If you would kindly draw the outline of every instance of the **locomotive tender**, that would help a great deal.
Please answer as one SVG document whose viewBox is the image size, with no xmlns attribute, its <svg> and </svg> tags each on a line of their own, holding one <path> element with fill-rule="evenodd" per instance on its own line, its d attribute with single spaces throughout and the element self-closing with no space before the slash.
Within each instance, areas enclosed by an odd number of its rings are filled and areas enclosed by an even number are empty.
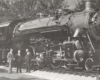
<svg viewBox="0 0 100 80">
<path fill-rule="evenodd" d="M 9 47 L 6 47 L 9 46 L 15 49 L 20 49 L 25 50 L 25 48 L 29 48 L 29 49 L 31 52 L 33 57 L 32 61 L 35 62 L 33 61 L 37 62 L 38 66 L 43 67 L 47 64 L 49 63 L 53 68 L 57 68 L 61 66 L 63 64 L 67 70 L 68 69 L 72 68 L 71 69 L 77 66 L 79 66 L 89 71 L 93 70 L 95 67 L 99 67 L 100 65 L 100 57 L 99 59 L 100 53 L 99 55 L 100 49 L 99 51 L 100 45 L 100 27 L 99 29 L 100 23 L 100 18 L 99 11 L 96 11 L 96 10 L 93 5 L 94 4 L 93 0 L 86 0 L 85 3 L 85 10 L 81 12 L 75 12 L 67 9 L 63 10 L 59 10 L 59 8 L 56 12 L 56 15 L 53 17 L 49 17 L 43 18 L 45 17 L 41 16 L 37 19 L 33 20 L 24 20 L 14 21 L 9 24 L 6 28 L 7 30 L 8 28 L 8 32 L 6 36 L 6 44 L 5 49 Z M 1 42 L 1 37 L 0 40 Z"/>
</svg>

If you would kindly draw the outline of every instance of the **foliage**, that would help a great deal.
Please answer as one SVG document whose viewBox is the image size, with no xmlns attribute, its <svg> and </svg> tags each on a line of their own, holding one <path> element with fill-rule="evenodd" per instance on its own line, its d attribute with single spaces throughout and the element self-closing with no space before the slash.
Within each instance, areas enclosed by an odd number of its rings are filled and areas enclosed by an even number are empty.
<svg viewBox="0 0 100 80">
<path fill-rule="evenodd" d="M 84 0 L 4 0 L 0 0 L 0 22 L 8 21 L 17 19 L 26 18 L 35 18 L 37 13 L 41 13 L 39 12 L 49 15 L 50 13 L 50 15 L 54 14 L 55 10 L 59 8 L 67 8 L 69 7 L 69 4 L 68 1 L 76 1 L 77 5 L 75 9 L 76 10 L 78 10 L 79 11 L 84 9 Z M 98 5 L 99 5 L 98 7 L 99 9 L 100 4 L 99 6 L 100 0 L 95 0 Z M 74 6 L 72 5 L 70 5 L 70 6 Z"/>
<path fill-rule="evenodd" d="M 84 2 L 86 1 L 82 0 L 64 0 L 62 4 L 63 6 L 63 8 L 65 8 L 76 11 L 82 11 L 84 8 Z"/>
<path fill-rule="evenodd" d="M 41 12 L 45 14 L 53 14 L 57 8 L 61 8 L 61 6 L 62 0 L 0 0 L 0 13 L 1 11 L 0 16 L 1 17 L 3 18 L 0 20 L 0 22 L 2 22 L 16 19 L 27 18 L 35 18 L 36 14 Z"/>
</svg>

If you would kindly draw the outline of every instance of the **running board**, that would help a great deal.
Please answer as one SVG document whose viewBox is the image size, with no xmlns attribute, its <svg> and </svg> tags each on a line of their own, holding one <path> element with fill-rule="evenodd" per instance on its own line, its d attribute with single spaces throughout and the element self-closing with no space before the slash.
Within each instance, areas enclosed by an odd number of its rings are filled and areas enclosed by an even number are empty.
<svg viewBox="0 0 100 80">
<path fill-rule="evenodd" d="M 31 61 L 35 62 L 36 61 L 38 60 L 36 59 L 31 59 Z"/>
<path fill-rule="evenodd" d="M 80 66 L 77 64 L 66 64 L 69 66 Z"/>
<path fill-rule="evenodd" d="M 71 61 L 71 62 L 75 60 L 73 59 L 63 59 L 57 58 L 59 59 L 53 59 L 51 60 L 60 61 Z"/>
<path fill-rule="evenodd" d="M 93 67 L 100 67 L 100 65 L 93 65 Z"/>
</svg>

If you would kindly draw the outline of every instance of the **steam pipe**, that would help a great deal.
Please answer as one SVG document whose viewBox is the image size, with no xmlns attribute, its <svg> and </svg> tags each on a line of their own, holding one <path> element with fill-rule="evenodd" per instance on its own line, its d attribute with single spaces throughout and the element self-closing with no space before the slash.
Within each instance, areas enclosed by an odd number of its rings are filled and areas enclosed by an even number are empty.
<svg viewBox="0 0 100 80">
<path fill-rule="evenodd" d="M 95 54 L 95 50 L 91 40 L 89 35 L 87 33 L 87 36 L 89 40 L 91 46 Z"/>
<path fill-rule="evenodd" d="M 80 32 L 80 29 L 78 27 L 75 31 L 74 36 L 73 34 L 74 39 L 76 36 L 77 38 Z"/>
</svg>

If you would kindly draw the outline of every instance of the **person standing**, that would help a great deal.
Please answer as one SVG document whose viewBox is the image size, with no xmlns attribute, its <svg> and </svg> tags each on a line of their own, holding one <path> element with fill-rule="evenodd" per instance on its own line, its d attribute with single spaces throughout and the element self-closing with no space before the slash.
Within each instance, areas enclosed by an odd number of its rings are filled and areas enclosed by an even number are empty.
<svg viewBox="0 0 100 80">
<path fill-rule="evenodd" d="M 9 73 L 13 72 L 12 71 L 12 63 L 14 59 L 13 53 L 13 49 L 10 49 L 10 53 L 9 51 L 7 55 L 7 60 L 9 64 L 8 74 Z"/>
<path fill-rule="evenodd" d="M 26 72 L 29 72 L 30 74 L 30 70 L 31 58 L 31 54 L 29 50 L 30 49 L 26 49 L 26 54 L 25 58 L 26 62 Z"/>
<path fill-rule="evenodd" d="M 21 74 L 21 70 L 22 60 L 21 51 L 19 49 L 18 52 L 16 55 L 16 62 L 17 72 L 16 70 L 17 74 L 19 70 Z"/>
</svg>

